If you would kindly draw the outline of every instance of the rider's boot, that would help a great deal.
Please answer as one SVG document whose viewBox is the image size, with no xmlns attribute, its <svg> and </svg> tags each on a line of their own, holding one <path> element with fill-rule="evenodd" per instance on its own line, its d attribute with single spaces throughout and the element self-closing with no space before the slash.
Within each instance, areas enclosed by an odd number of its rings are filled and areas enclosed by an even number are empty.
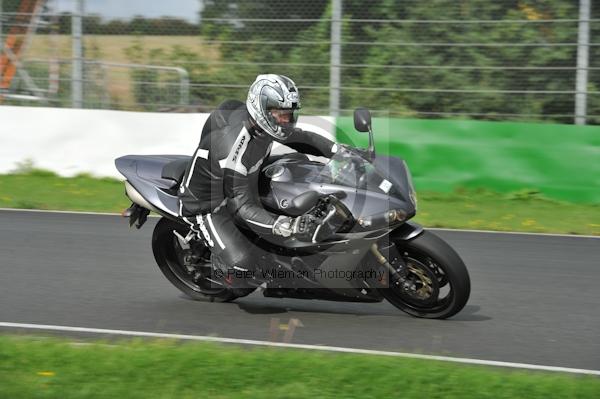
<svg viewBox="0 0 600 399">
<path fill-rule="evenodd" d="M 213 269 L 214 280 L 229 289 L 240 289 L 257 288 L 262 284 L 263 280 L 255 275 L 261 272 L 257 270 L 251 270 L 238 266 L 229 266 L 218 256 L 211 254 L 211 261 Z"/>
</svg>

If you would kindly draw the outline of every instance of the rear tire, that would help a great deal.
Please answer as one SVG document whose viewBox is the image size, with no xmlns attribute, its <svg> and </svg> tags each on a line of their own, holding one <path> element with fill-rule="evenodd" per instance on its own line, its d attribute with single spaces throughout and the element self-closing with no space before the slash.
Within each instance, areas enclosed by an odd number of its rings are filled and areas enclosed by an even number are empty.
<svg viewBox="0 0 600 399">
<path fill-rule="evenodd" d="M 204 257 L 208 259 L 208 263 L 204 263 L 202 268 L 191 269 L 183 263 L 183 254 L 185 250 L 177 237 L 173 232 L 174 230 L 184 237 L 188 234 L 189 228 L 184 225 L 163 217 L 155 226 L 152 239 L 152 248 L 156 262 L 162 272 L 171 283 L 190 298 L 196 300 L 208 300 L 212 302 L 227 302 L 250 294 L 255 289 L 241 289 L 215 288 L 213 284 L 203 276 L 209 275 L 211 266 L 210 261 L 210 248 L 196 248 L 196 253 L 204 251 Z"/>
<path fill-rule="evenodd" d="M 408 274 L 412 277 L 413 287 L 420 288 L 411 292 L 402 288 L 402 283 L 379 290 L 382 296 L 399 309 L 416 317 L 434 319 L 446 319 L 458 313 L 466 304 L 470 295 L 470 278 L 464 263 L 458 254 L 443 240 L 436 235 L 428 231 L 424 232 L 410 241 L 396 240 L 393 244 L 396 250 L 396 254 L 402 258 L 408 270 L 414 270 Z M 418 284 L 423 281 L 419 276 L 432 283 L 428 285 Z M 419 296 L 424 293 L 430 293 L 431 297 Z M 390 248 L 390 258 L 392 257 L 393 248 Z M 394 268 L 393 259 L 388 259 Z"/>
</svg>

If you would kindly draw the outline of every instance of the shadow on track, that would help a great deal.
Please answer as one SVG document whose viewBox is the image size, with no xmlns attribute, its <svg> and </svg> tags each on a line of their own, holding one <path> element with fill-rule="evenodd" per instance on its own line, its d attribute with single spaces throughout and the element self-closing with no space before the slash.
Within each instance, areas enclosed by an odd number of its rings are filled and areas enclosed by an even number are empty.
<svg viewBox="0 0 600 399">
<path fill-rule="evenodd" d="M 375 304 L 365 304 L 338 302 L 312 301 L 292 300 L 287 300 L 281 304 L 265 303 L 254 298 L 240 299 L 232 303 L 237 305 L 239 309 L 247 313 L 254 314 L 280 314 L 292 312 L 363 316 L 380 316 L 401 317 L 414 318 L 387 304 L 383 305 Z M 480 310 L 480 306 L 468 305 L 458 314 L 447 321 L 458 321 L 471 322 L 492 320 L 488 316 L 477 314 Z"/>
</svg>

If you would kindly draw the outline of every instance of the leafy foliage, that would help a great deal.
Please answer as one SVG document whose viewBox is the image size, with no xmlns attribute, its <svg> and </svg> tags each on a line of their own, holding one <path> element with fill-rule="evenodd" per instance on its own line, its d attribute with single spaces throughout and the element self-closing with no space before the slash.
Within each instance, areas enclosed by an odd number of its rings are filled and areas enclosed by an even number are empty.
<svg viewBox="0 0 600 399">
<path fill-rule="evenodd" d="M 341 108 L 347 111 L 362 105 L 391 115 L 436 117 L 469 116 L 479 119 L 511 119 L 546 120 L 568 123 L 573 122 L 577 48 L 578 2 L 570 0 L 506 0 L 495 2 L 483 0 L 438 0 L 431 2 L 412 0 L 372 0 L 367 3 L 357 0 L 343 0 L 341 90 Z M 281 73 L 292 77 L 301 87 L 305 112 L 317 114 L 329 113 L 331 0 L 308 0 L 300 2 L 237 0 L 205 0 L 199 25 L 175 18 L 150 19 L 138 16 L 131 19 L 106 21 L 96 14 L 84 17 L 85 34 L 200 35 L 199 40 L 219 54 L 218 60 L 179 45 L 152 57 L 157 64 L 184 66 L 190 74 L 193 102 L 199 109 L 207 111 L 228 98 L 243 99 L 251 82 L 260 73 Z M 588 107 L 589 123 L 600 123 L 600 46 L 590 45 L 590 58 Z M 159 99 L 160 93 L 150 93 L 152 87 L 139 82 L 134 89 L 134 97 L 144 99 L 144 104 Z M 600 7 L 592 7 L 591 42 L 595 44 L 600 36 Z M 64 14 L 57 19 L 58 32 L 70 33 L 70 15 Z M 135 72 L 136 81 L 156 83 L 156 72 Z M 5 0 L 5 4 L 16 4 L 16 0 Z M 548 22 L 567 19 L 571 22 Z"/>
<path fill-rule="evenodd" d="M 344 65 L 372 65 L 372 67 L 343 67 L 342 74 L 342 108 L 350 109 L 364 103 L 372 108 L 407 114 L 424 114 L 469 113 L 485 119 L 500 119 L 496 114 L 531 115 L 531 119 L 545 118 L 571 123 L 572 117 L 559 116 L 573 114 L 576 58 L 576 46 L 557 44 L 577 42 L 577 22 L 552 23 L 539 20 L 574 19 L 578 18 L 578 3 L 568 0 L 553 0 L 549 1 L 521 0 L 494 2 L 483 0 L 460 1 L 440 0 L 435 2 L 380 0 L 371 1 L 368 5 L 356 0 L 344 0 L 343 52 L 342 57 Z M 253 63 L 248 65 L 223 65 L 203 80 L 248 85 L 256 74 L 271 70 L 289 74 L 302 86 L 310 86 L 304 93 L 310 108 L 328 107 L 330 11 L 329 1 L 317 0 L 290 3 L 273 1 L 257 2 L 242 0 L 208 0 L 202 16 L 201 34 L 212 40 L 225 41 L 220 47 L 224 60 Z M 434 23 L 406 22 L 406 21 L 452 20 L 465 21 L 490 20 L 526 20 L 530 23 Z M 293 18 L 316 19 L 299 25 L 295 22 L 264 22 L 263 18 Z M 598 96 L 590 95 L 590 113 L 600 113 Z M 276 67 L 253 64 L 254 63 L 315 64 L 319 66 L 288 66 Z M 590 91 L 600 86 L 600 76 L 591 76 Z M 218 93 L 216 97 L 244 92 L 229 89 Z M 404 20 L 397 23 L 382 23 L 376 20 Z M 199 97 L 206 101 L 214 100 L 198 92 Z M 591 60 L 599 51 L 593 46 Z M 301 44 L 280 44 L 282 40 Z M 368 20 L 357 24 L 353 19 Z"/>
</svg>

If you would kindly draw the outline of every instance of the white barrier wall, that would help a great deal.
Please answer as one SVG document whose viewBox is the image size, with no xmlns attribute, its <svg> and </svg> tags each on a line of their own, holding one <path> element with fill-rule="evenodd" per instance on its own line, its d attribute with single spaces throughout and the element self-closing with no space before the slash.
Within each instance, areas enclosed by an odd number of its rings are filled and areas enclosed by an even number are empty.
<svg viewBox="0 0 600 399">
<path fill-rule="evenodd" d="M 71 176 L 84 172 L 95 175 L 121 178 L 114 166 L 114 158 L 130 154 L 182 154 L 191 155 L 197 146 L 202 128 L 209 114 L 146 113 L 96 110 L 85 110 L 53 108 L 0 106 L 0 173 L 7 173 L 15 169 L 18 163 L 30 159 L 36 167 L 53 171 L 64 176 Z M 306 117 L 300 119 L 299 127 L 333 138 L 333 118 Z"/>
</svg>

